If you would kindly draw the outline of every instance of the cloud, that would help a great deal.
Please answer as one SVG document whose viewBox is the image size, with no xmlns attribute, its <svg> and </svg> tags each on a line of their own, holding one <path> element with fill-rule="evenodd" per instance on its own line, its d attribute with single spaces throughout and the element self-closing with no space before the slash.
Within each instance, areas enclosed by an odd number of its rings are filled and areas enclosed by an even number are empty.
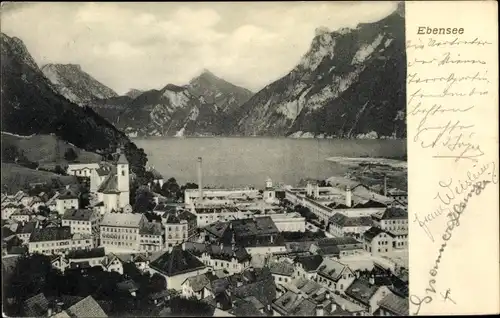
<svg viewBox="0 0 500 318">
<path fill-rule="evenodd" d="M 3 32 L 22 39 L 39 65 L 50 63 L 71 63 L 80 64 L 84 70 L 120 94 L 131 88 L 143 89 L 160 88 L 169 83 L 184 84 L 206 67 L 232 83 L 256 90 L 282 76 L 292 69 L 309 47 L 317 27 L 324 26 L 334 30 L 344 26 L 353 27 L 360 22 L 371 22 L 382 18 L 395 9 L 396 4 L 388 2 L 290 2 L 187 3 L 36 3 L 11 8 L 2 14 L 1 26 Z"/>
</svg>

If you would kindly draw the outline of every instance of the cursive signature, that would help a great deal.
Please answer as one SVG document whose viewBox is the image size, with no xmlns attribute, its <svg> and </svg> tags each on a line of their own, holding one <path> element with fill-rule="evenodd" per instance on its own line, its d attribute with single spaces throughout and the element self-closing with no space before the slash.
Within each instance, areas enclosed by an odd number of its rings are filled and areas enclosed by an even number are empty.
<svg viewBox="0 0 500 318">
<path fill-rule="evenodd" d="M 479 196 L 486 187 L 486 186 L 492 182 L 488 180 L 482 180 L 474 183 L 472 188 L 462 200 L 461 202 L 452 206 L 452 211 L 448 215 L 449 220 L 448 220 L 446 228 L 442 236 L 443 243 L 441 245 L 438 251 L 438 255 L 434 262 L 434 266 L 429 270 L 429 274 L 431 277 L 428 282 L 428 286 L 425 290 L 425 297 L 420 297 L 416 295 L 410 295 L 410 301 L 412 304 L 418 306 L 414 314 L 418 315 L 423 305 L 431 303 L 435 294 L 437 293 L 435 286 L 436 282 L 436 277 L 439 272 L 441 259 L 449 241 L 453 238 L 453 230 L 460 226 L 460 219 L 465 210 L 469 201 L 474 195 Z M 445 297 L 441 294 L 444 299 L 448 298 L 450 297 Z M 449 296 L 449 290 L 446 295 Z M 449 204 L 451 204 L 450 200 Z"/>
</svg>

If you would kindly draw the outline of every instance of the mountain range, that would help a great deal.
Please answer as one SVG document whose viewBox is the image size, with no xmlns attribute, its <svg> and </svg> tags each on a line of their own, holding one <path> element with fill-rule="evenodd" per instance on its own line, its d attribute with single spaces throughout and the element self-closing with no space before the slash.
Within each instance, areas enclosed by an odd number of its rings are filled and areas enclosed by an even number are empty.
<svg viewBox="0 0 500 318">
<path fill-rule="evenodd" d="M 244 136 L 283 136 L 299 138 L 313 137 L 324 138 L 406 138 L 405 110 L 406 104 L 406 70 L 404 14 L 401 7 L 380 21 L 360 24 L 354 29 L 347 28 L 331 31 L 323 27 L 318 28 L 309 49 L 294 68 L 287 74 L 255 93 L 230 83 L 206 70 L 183 86 L 169 84 L 160 89 L 140 90 L 133 89 L 121 96 L 83 71 L 80 66 L 50 64 L 42 67 L 44 77 L 38 80 L 50 83 L 43 84 L 71 101 L 102 116 L 120 130 L 131 136 L 208 136 L 221 135 Z"/>
<path fill-rule="evenodd" d="M 52 84 L 35 62 L 20 38 L 10 37 L 1 33 L 1 103 L 1 117 L 2 131 L 22 136 L 41 135 L 52 135 L 80 149 L 104 155 L 110 154 L 118 147 L 123 147 L 128 160 L 134 173 L 139 176 L 144 175 L 147 158 L 143 150 L 136 147 L 125 134 L 117 129 L 110 123 L 87 106 L 79 106 L 58 93 L 61 86 Z M 83 79 L 79 81 L 89 87 L 98 88 L 100 94 L 104 92 L 98 84 L 93 83 L 92 79 Z M 57 74 L 65 74 L 68 72 L 59 72 L 59 68 L 51 66 L 50 69 L 58 69 Z M 80 97 L 88 96 L 87 92 L 78 93 Z M 73 81 L 79 76 L 71 75 Z M 70 67 L 76 72 L 78 68 Z"/>
</svg>

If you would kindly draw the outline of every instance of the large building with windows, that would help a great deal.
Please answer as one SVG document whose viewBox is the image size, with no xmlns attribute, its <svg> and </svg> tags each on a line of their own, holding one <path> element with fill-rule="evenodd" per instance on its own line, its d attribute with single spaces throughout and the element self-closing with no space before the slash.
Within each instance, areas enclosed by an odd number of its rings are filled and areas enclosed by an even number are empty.
<svg viewBox="0 0 500 318">
<path fill-rule="evenodd" d="M 62 226 L 70 226 L 72 234 L 80 233 L 81 234 L 85 234 L 93 236 L 94 240 L 94 246 L 98 246 L 99 232 L 100 222 L 101 216 L 97 211 L 89 209 L 67 209 L 62 218 Z"/>
<path fill-rule="evenodd" d="M 63 254 L 70 250 L 89 249 L 93 247 L 92 237 L 79 234 L 71 234 L 71 228 L 68 226 L 62 226 L 60 227 L 56 227 L 36 228 L 31 234 L 28 245 L 28 249 L 29 253 L 37 253 L 49 255 L 54 254 Z"/>
<path fill-rule="evenodd" d="M 165 212 L 162 217 L 162 223 L 164 228 L 165 234 L 165 247 L 170 250 L 174 246 L 186 241 L 193 239 L 196 235 L 197 221 L 197 217 L 193 214 L 185 210 L 177 211 Z"/>
<path fill-rule="evenodd" d="M 123 213 L 106 213 L 103 218 L 100 225 L 100 240 L 101 246 L 111 248 L 116 248 L 134 250 L 140 251 L 140 229 L 147 223 L 147 219 L 143 214 Z"/>
</svg>

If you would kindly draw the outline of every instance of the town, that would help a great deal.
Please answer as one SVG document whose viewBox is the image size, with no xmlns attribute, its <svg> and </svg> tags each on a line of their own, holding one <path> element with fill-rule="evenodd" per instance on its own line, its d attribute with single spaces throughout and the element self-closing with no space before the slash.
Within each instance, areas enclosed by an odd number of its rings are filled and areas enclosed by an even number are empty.
<svg viewBox="0 0 500 318">
<path fill-rule="evenodd" d="M 78 177 L 80 183 L 56 188 L 43 184 L 34 184 L 16 193 L 2 193 L 1 202 L 2 231 L 2 265 L 4 284 L 4 311 L 8 316 L 45 317 L 171 316 L 313 316 L 408 315 L 408 217 L 406 192 L 396 189 L 388 189 L 385 178 L 380 191 L 347 179 L 309 180 L 305 186 L 275 184 L 272 179 L 262 180 L 262 188 L 218 189 L 203 187 L 203 158 L 193 158 L 193 169 L 197 169 L 198 181 L 181 188 L 149 167 L 154 179 L 148 186 L 147 196 L 131 195 L 131 169 L 122 149 L 117 150 L 112 160 L 84 163 L 68 163 L 65 173 Z M 144 200 L 144 205 L 132 201 Z"/>
</svg>

